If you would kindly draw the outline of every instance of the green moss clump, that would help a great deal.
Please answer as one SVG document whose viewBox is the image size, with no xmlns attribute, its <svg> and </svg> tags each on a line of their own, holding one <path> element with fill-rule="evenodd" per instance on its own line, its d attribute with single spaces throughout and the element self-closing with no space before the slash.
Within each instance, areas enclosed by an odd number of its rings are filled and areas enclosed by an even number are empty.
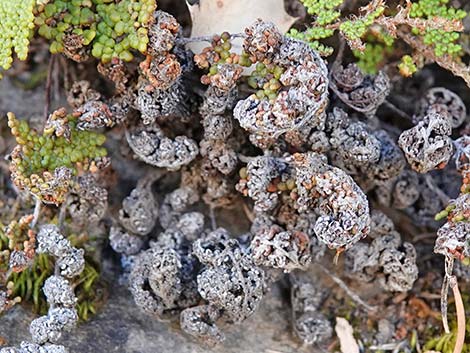
<svg viewBox="0 0 470 353">
<path fill-rule="evenodd" d="M 48 310 L 48 305 L 42 289 L 45 281 L 54 274 L 54 258 L 46 254 L 36 254 L 33 262 L 31 266 L 20 272 L 13 272 L 5 279 L 7 283 L 12 283 L 11 292 L 11 298 L 21 298 L 22 303 L 32 308 L 33 312 L 42 315 L 46 314 Z M 75 288 L 75 293 L 78 299 L 77 306 L 77 311 L 80 319 L 85 321 L 96 312 L 103 302 L 103 293 L 99 265 L 89 256 L 85 256 L 85 267 L 83 272 L 71 282 Z M 5 234 L 5 226 L 0 225 L 0 259 L 3 260 L 2 254 L 6 254 L 5 261 L 0 261 L 0 274 L 8 272 L 8 255 L 12 249 L 10 240 Z M 72 235 L 69 240 L 73 241 L 74 236 Z"/>
<path fill-rule="evenodd" d="M 21 298 L 23 304 L 31 305 L 33 312 L 42 315 L 46 314 L 48 309 L 47 301 L 42 291 L 42 288 L 47 278 L 54 274 L 54 261 L 51 256 L 44 254 L 38 254 L 35 259 L 31 267 L 19 273 L 13 273 L 7 280 L 13 282 L 13 287 L 12 296 Z M 102 301 L 102 295 L 100 295 L 100 273 L 98 267 L 90 258 L 86 257 L 86 262 L 84 271 L 73 282 L 75 289 L 75 293 L 78 299 L 77 305 L 77 309 L 80 319 L 85 321 L 89 319 L 90 315 L 95 314 Z"/>
<path fill-rule="evenodd" d="M 452 353 L 455 346 L 456 341 L 457 337 L 457 329 L 455 319 L 450 324 L 450 333 L 448 334 L 444 333 L 428 340 L 423 347 L 425 352 L 431 350 L 444 353 Z M 461 352 L 464 353 L 470 353 L 470 343 L 465 343 Z M 470 324 L 467 323 L 466 330 L 466 335 L 470 334 Z"/>
</svg>

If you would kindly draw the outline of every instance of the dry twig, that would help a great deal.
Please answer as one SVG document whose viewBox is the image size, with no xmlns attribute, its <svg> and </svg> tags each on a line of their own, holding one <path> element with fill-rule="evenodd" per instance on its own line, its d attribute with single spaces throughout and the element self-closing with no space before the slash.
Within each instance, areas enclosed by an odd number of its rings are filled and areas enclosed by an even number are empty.
<svg viewBox="0 0 470 353">
<path fill-rule="evenodd" d="M 349 296 L 357 303 L 362 306 L 367 310 L 373 312 L 377 310 L 377 307 L 369 305 L 369 304 L 364 301 L 355 293 L 338 277 L 332 273 L 327 269 L 323 266 L 321 264 L 317 263 L 317 264 L 321 270 L 329 276 L 335 283 L 339 285 L 339 287 L 343 289 L 346 293 Z"/>
<path fill-rule="evenodd" d="M 48 67 L 48 68 L 45 91 L 45 96 L 44 117 L 44 121 L 47 121 L 48 115 L 49 117 L 49 112 L 51 100 L 51 91 L 52 87 L 53 75 L 55 60 L 56 56 L 55 55 L 51 55 Z"/>
</svg>

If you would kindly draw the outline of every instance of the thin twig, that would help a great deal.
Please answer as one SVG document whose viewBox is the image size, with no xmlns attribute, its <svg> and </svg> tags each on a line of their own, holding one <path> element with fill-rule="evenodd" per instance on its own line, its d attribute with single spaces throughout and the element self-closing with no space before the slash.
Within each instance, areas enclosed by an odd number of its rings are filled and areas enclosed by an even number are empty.
<svg viewBox="0 0 470 353">
<path fill-rule="evenodd" d="M 54 275 L 56 276 L 60 276 L 61 273 L 60 268 L 58 264 L 58 261 L 56 261 L 54 267 Z M 53 308 L 54 303 L 51 303 L 50 308 Z"/>
<path fill-rule="evenodd" d="M 60 63 L 63 70 L 63 86 L 66 91 L 69 91 L 71 87 L 69 77 L 69 66 L 67 62 L 64 58 L 65 57 L 60 56 Z"/>
<path fill-rule="evenodd" d="M 385 99 L 384 104 L 385 106 L 401 117 L 409 121 L 412 121 L 412 117 L 408 114 L 389 101 Z"/>
<path fill-rule="evenodd" d="M 430 232 L 426 233 L 422 233 L 417 235 L 412 238 L 411 242 L 415 243 L 419 242 L 423 240 L 429 239 L 433 239 L 433 241 L 436 237 L 436 233 L 434 232 Z"/>
<path fill-rule="evenodd" d="M 202 36 L 190 38 L 183 37 L 176 39 L 176 43 L 180 45 L 184 45 L 189 43 L 198 42 L 212 42 L 214 35 L 210 35 L 212 36 Z M 246 34 L 241 33 L 237 33 L 235 34 L 231 34 L 230 37 L 231 39 L 240 38 L 244 38 Z"/>
<path fill-rule="evenodd" d="M 444 204 L 448 204 L 450 200 L 450 198 L 436 185 L 434 181 L 431 177 L 430 175 L 425 175 L 425 180 L 427 185 L 432 191 L 436 193 L 439 198 Z"/>
<path fill-rule="evenodd" d="M 157 181 L 164 177 L 166 175 L 159 169 L 152 169 L 152 170 L 148 172 L 140 179 L 139 180 L 137 184 L 137 187 L 147 188 L 151 190 L 152 185 Z"/>
<path fill-rule="evenodd" d="M 317 264 L 321 270 L 331 277 L 331 279 L 351 297 L 354 301 L 362 306 L 367 310 L 373 312 L 377 310 L 377 307 L 369 305 L 364 301 L 356 294 L 338 277 L 332 273 L 322 265 L 318 263 Z"/>
<path fill-rule="evenodd" d="M 427 292 L 421 292 L 419 295 L 420 298 L 422 298 L 430 300 L 436 300 L 441 298 L 441 296 L 439 294 Z"/>
<path fill-rule="evenodd" d="M 52 83 L 54 96 L 53 97 L 53 101 L 59 101 L 60 97 L 60 62 L 61 56 L 56 56 L 56 58 L 52 68 L 53 76 L 53 85 Z"/>
<path fill-rule="evenodd" d="M 465 321 L 465 311 L 462 298 L 459 290 L 458 283 L 456 276 L 452 276 L 449 280 L 449 284 L 453 291 L 455 302 L 457 318 L 457 336 L 455 345 L 453 353 L 461 353 L 462 351 L 465 340 L 466 325 Z"/>
<path fill-rule="evenodd" d="M 60 207 L 59 209 L 58 222 L 58 226 L 61 231 L 63 230 L 63 227 L 66 215 L 66 202 L 63 202 Z"/>
<path fill-rule="evenodd" d="M 346 43 L 345 39 L 343 37 L 339 37 L 339 45 L 335 59 L 332 64 L 332 67 L 335 68 L 341 65 L 341 63 L 343 59 Z"/>
<path fill-rule="evenodd" d="M 245 214 L 249 220 L 250 222 L 254 222 L 255 218 L 255 216 L 253 212 L 244 201 L 243 204 L 243 209 Z"/>
<path fill-rule="evenodd" d="M 45 91 L 45 99 L 44 114 L 43 112 L 44 117 L 44 121 L 46 121 L 49 115 L 49 112 L 51 100 L 51 91 L 53 74 L 53 70 L 55 59 L 55 55 L 51 55 L 48 67 L 48 71 L 47 75 Z"/>
<path fill-rule="evenodd" d="M 445 334 L 449 334 L 450 333 L 447 315 L 448 294 L 448 291 L 449 285 L 447 276 L 444 276 L 441 291 L 441 310 L 442 322 Z"/>
<path fill-rule="evenodd" d="M 212 230 L 216 230 L 217 228 L 216 218 L 215 215 L 214 208 L 212 205 L 209 210 L 210 212 L 210 217 Z"/>
<path fill-rule="evenodd" d="M 408 341 L 404 340 L 406 341 L 395 342 L 391 343 L 387 343 L 379 345 L 374 345 L 369 347 L 370 350 L 381 350 L 394 351 L 398 349 L 398 350 Z"/>
<path fill-rule="evenodd" d="M 417 330 L 414 330 L 414 331 L 416 335 L 416 341 L 415 345 L 416 344 L 415 348 L 417 352 L 418 353 L 422 353 L 421 345 L 420 344 L 418 335 Z"/>
<path fill-rule="evenodd" d="M 407 340 L 403 340 L 405 341 L 401 341 L 393 351 L 393 353 L 398 353 L 402 347 L 406 345 L 407 344 Z"/>
<path fill-rule="evenodd" d="M 35 227 L 39 218 L 42 202 L 37 196 L 36 198 L 35 207 L 34 209 L 33 218 L 31 222 L 30 227 L 31 229 Z"/>
</svg>

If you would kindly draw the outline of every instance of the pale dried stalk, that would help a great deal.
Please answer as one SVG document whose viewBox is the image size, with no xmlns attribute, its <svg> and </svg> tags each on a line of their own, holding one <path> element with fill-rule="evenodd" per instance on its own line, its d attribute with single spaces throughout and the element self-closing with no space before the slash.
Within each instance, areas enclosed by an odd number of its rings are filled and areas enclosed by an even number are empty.
<svg viewBox="0 0 470 353">
<path fill-rule="evenodd" d="M 33 216 L 33 218 L 30 225 L 30 228 L 33 229 L 36 225 L 39 219 L 42 203 L 40 199 L 36 197 L 35 202 L 35 206 Z"/>
<path fill-rule="evenodd" d="M 460 293 L 456 276 L 452 276 L 449 280 L 449 284 L 453 291 L 455 302 L 457 318 L 457 334 L 456 343 L 454 348 L 453 353 L 461 353 L 465 342 L 466 324 L 465 315 L 465 311 L 462 298 Z"/>
<path fill-rule="evenodd" d="M 445 272 L 443 280 L 443 283 L 441 291 L 441 312 L 443 327 L 446 334 L 450 333 L 448 322 L 447 311 L 448 297 L 449 281 L 452 277 L 453 265 L 453 258 L 449 257 L 446 257 L 445 262 Z"/>
</svg>

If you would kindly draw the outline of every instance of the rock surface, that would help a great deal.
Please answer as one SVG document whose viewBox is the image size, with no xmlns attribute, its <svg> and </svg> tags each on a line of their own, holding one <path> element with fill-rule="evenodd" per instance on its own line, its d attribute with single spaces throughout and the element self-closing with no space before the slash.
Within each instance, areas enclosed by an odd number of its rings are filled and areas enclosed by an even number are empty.
<svg viewBox="0 0 470 353">
<path fill-rule="evenodd" d="M 114 288 L 110 288 L 110 298 L 100 313 L 89 321 L 82 324 L 62 340 L 72 353 L 176 353 L 271 353 L 318 352 L 314 347 L 302 347 L 300 342 L 292 336 L 289 318 L 290 314 L 288 304 L 283 298 L 281 289 L 277 286 L 265 297 L 259 311 L 240 326 L 231 327 L 226 330 L 227 341 L 218 347 L 210 349 L 203 347 L 186 336 L 174 325 L 158 321 L 137 310 L 127 289 L 117 284 Z M 16 344 L 29 337 L 28 327 L 31 320 L 34 316 L 22 307 L 18 306 L 0 318 L 0 339 L 6 339 L 8 344 Z"/>
</svg>

